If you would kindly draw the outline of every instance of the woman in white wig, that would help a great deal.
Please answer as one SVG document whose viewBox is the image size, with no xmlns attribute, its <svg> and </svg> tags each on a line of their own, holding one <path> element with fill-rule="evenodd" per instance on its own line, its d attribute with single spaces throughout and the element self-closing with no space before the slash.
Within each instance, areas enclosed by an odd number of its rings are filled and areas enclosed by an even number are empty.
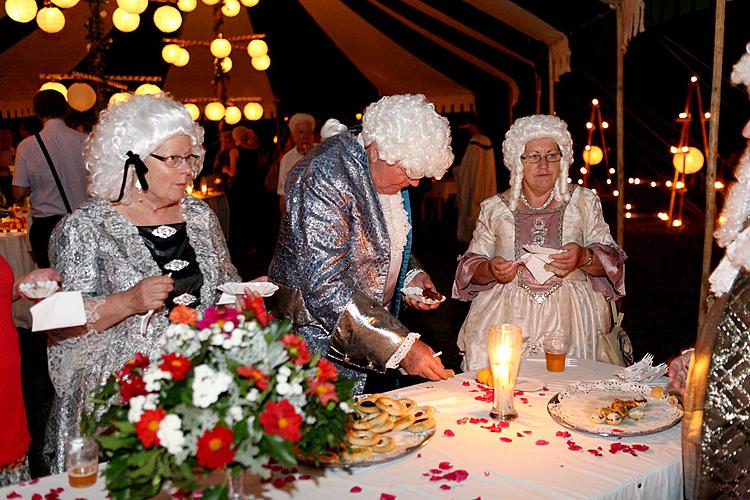
<svg viewBox="0 0 750 500">
<path fill-rule="evenodd" d="M 186 195 L 186 188 L 201 170 L 204 156 L 202 128 L 194 122 L 183 105 L 163 94 L 135 96 L 102 112 L 84 150 L 84 157 L 89 176 L 88 192 L 91 198 L 58 225 L 52 236 L 50 251 L 52 264 L 61 273 L 63 290 L 83 292 L 88 324 L 76 331 L 64 330 L 51 335 L 48 350 L 50 376 L 56 391 L 45 443 L 45 453 L 53 474 L 64 470 L 63 435 L 69 428 L 79 425 L 86 399 L 117 369 L 139 351 L 153 358 L 159 354 L 158 339 L 168 325 L 168 311 L 177 304 L 201 308 L 213 305 L 218 299 L 217 285 L 240 279 L 231 262 L 217 218 L 204 202 Z"/>
<path fill-rule="evenodd" d="M 510 323 L 519 325 L 532 342 L 540 343 L 547 334 L 562 330 L 570 334 L 570 356 L 590 359 L 596 358 L 597 332 L 609 330 L 610 316 L 607 302 L 624 296 L 624 253 L 611 237 L 608 225 L 604 222 L 599 198 L 589 189 L 567 184 L 568 169 L 573 160 L 572 140 L 564 121 L 554 116 L 538 115 L 518 119 L 507 132 L 503 147 L 504 163 L 511 173 L 510 189 L 484 201 L 469 249 L 461 258 L 456 273 L 453 291 L 453 298 L 473 301 L 468 315 L 459 333 L 458 346 L 464 353 L 463 370 L 474 370 L 488 367 L 487 340 L 489 325 Z M 547 275 L 540 273 L 535 277 L 530 271 L 536 258 L 526 254 L 532 246 L 560 250 L 546 267 Z"/>
</svg>

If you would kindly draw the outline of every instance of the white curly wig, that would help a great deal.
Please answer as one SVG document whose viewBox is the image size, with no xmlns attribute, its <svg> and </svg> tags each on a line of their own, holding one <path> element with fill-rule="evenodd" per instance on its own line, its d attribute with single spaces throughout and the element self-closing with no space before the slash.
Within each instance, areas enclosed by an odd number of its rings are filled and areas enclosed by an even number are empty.
<svg viewBox="0 0 750 500">
<path fill-rule="evenodd" d="M 433 105 L 427 101 L 423 94 L 386 96 L 366 108 L 362 121 L 362 136 L 365 146 L 375 143 L 380 159 L 391 165 L 398 162 L 405 168 L 407 174 L 410 178 L 433 177 L 442 176 L 452 163 L 454 158 L 451 147 L 451 134 L 448 120 L 437 113 Z"/>
<path fill-rule="evenodd" d="M 289 130 L 293 133 L 298 124 L 309 123 L 312 129 L 315 130 L 316 122 L 315 124 L 315 119 L 312 115 L 304 113 L 295 113 L 290 119 L 288 123 Z"/>
<path fill-rule="evenodd" d="M 192 148 L 191 153 L 200 156 L 191 174 L 194 179 L 202 169 L 205 151 L 202 145 L 204 136 L 203 128 L 192 120 L 190 114 L 183 104 L 176 101 L 165 93 L 156 95 L 132 95 L 128 100 L 111 106 L 100 113 L 98 121 L 86 142 L 83 155 L 89 177 L 88 190 L 89 195 L 111 201 L 118 199 L 122 181 L 127 152 L 131 151 L 144 160 L 164 142 L 177 135 L 186 135 L 190 137 Z M 136 180 L 134 168 L 129 168 L 123 202 L 129 202 L 131 188 Z"/>
<path fill-rule="evenodd" d="M 561 119 L 555 116 L 545 115 L 534 115 L 520 118 L 514 122 L 506 134 L 502 147 L 505 167 L 510 171 L 510 181 L 511 193 L 509 209 L 516 210 L 522 187 L 523 173 L 523 165 L 521 157 L 528 142 L 535 139 L 550 138 L 556 142 L 562 154 L 560 165 L 560 174 L 554 187 L 554 197 L 558 202 L 569 201 L 570 196 L 567 184 L 568 171 L 573 159 L 573 148 L 572 139 L 566 123 Z"/>
</svg>

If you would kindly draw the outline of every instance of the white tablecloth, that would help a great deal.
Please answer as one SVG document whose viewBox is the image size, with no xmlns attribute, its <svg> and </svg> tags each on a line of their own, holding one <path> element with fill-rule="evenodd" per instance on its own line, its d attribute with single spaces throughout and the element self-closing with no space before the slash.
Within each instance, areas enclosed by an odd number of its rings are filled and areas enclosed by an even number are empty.
<svg viewBox="0 0 750 500">
<path fill-rule="evenodd" d="M 37 268 L 31 256 L 31 249 L 28 238 L 27 231 L 22 232 L 0 233 L 0 253 L 8 262 L 13 271 L 14 275 L 16 279 Z M 31 318 L 29 309 L 32 303 L 23 299 L 19 299 L 13 303 L 13 313 L 14 321 L 17 327 L 27 328 L 31 328 Z"/>
<path fill-rule="evenodd" d="M 382 492 L 399 498 L 524 499 L 596 498 L 601 499 L 682 499 L 682 475 L 679 425 L 658 434 L 631 438 L 605 438 L 572 431 L 568 438 L 555 433 L 567 431 L 549 417 L 545 406 L 550 398 L 570 382 L 609 378 L 617 367 L 579 360 L 577 367 L 569 367 L 562 373 L 547 373 L 542 362 L 524 362 L 520 375 L 541 378 L 548 390 L 516 396 L 515 404 L 520 417 L 498 434 L 482 428 L 493 423 L 457 423 L 465 417 L 487 418 L 491 404 L 477 401 L 476 383 L 466 374 L 438 383 L 426 383 L 396 391 L 400 395 L 436 407 L 437 433 L 425 447 L 397 461 L 353 470 L 314 470 L 302 466 L 298 470 L 273 472 L 277 482 L 245 484 L 248 493 L 257 497 L 287 499 L 291 497 L 331 499 L 344 497 L 379 499 Z M 105 498 L 104 479 L 88 489 L 70 489 L 64 474 L 45 478 L 33 485 L 17 485 L 0 490 L 0 500 L 15 492 L 28 499 L 35 493 L 47 494 L 51 488 L 64 488 L 60 498 Z M 428 480 L 431 469 L 438 469 L 441 462 L 449 462 L 451 469 L 468 471 L 468 478 L 462 482 Z M 626 453 L 609 453 L 610 445 L 617 442 L 628 444 L 645 444 L 650 448 L 633 456 Z M 573 441 L 584 449 L 571 451 L 566 441 Z M 586 451 L 600 448 L 600 457 Z M 361 492 L 352 496 L 351 489 L 361 488 Z M 540 440 L 547 441 L 546 445 L 536 444 Z M 441 489 L 441 485 L 449 485 L 451 489 Z"/>
</svg>

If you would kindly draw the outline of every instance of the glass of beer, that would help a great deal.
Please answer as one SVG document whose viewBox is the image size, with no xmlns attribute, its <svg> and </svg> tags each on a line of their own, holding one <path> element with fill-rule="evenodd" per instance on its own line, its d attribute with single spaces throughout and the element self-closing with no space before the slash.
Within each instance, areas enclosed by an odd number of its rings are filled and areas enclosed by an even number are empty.
<svg viewBox="0 0 750 500">
<path fill-rule="evenodd" d="M 545 336 L 543 340 L 543 344 L 545 352 L 546 364 L 547 370 L 553 372 L 560 372 L 565 371 L 566 357 L 569 341 L 569 336 L 567 332 L 559 330 Z"/>
<path fill-rule="evenodd" d="M 76 488 L 83 488 L 91 486 L 95 484 L 97 479 L 99 462 L 99 450 L 98 445 L 93 438 L 85 437 L 71 437 L 66 444 L 66 467 L 68 475 L 69 485 Z"/>
</svg>

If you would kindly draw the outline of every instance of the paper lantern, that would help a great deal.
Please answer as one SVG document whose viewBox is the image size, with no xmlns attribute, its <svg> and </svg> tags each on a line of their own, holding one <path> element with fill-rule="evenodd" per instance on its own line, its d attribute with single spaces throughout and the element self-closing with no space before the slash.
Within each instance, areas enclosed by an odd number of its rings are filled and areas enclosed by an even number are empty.
<svg viewBox="0 0 750 500">
<path fill-rule="evenodd" d="M 134 14 L 141 14 L 147 9 L 148 5 L 148 0 L 117 0 L 117 4 L 119 8 L 129 13 Z"/>
<path fill-rule="evenodd" d="M 172 63 L 177 67 L 183 67 L 188 64 L 190 59 L 190 55 L 188 51 L 184 48 L 180 48 L 175 59 Z"/>
<path fill-rule="evenodd" d="M 225 0 L 225 1 L 221 9 L 223 15 L 227 17 L 234 17 L 238 15 L 241 9 L 241 6 L 238 0 Z"/>
<path fill-rule="evenodd" d="M 601 148 L 595 145 L 590 146 L 586 146 L 583 152 L 583 158 L 585 162 L 589 165 L 597 165 L 602 161 L 603 157 L 603 152 Z"/>
<path fill-rule="evenodd" d="M 182 23 L 182 17 L 179 10 L 169 5 L 164 5 L 155 10 L 153 18 L 154 23 L 159 30 L 166 33 L 171 33 L 179 29 Z"/>
<path fill-rule="evenodd" d="M 225 112 L 225 108 L 223 104 L 219 102 L 210 102 L 205 108 L 204 113 L 206 117 L 210 120 L 215 121 L 220 121 L 224 116 Z"/>
<path fill-rule="evenodd" d="M 163 91 L 157 86 L 152 84 L 146 83 L 141 85 L 136 89 L 135 94 L 138 95 L 154 95 L 159 94 Z"/>
<path fill-rule="evenodd" d="M 110 107 L 126 102 L 130 98 L 131 94 L 124 92 L 120 92 L 112 95 L 108 102 L 108 106 Z"/>
<path fill-rule="evenodd" d="M 140 18 L 139 14 L 130 13 L 121 8 L 116 8 L 113 14 L 112 20 L 115 27 L 122 32 L 131 32 L 137 29 L 140 22 Z"/>
<path fill-rule="evenodd" d="M 681 173 L 690 174 L 698 172 L 702 167 L 704 163 L 704 154 L 697 148 L 693 147 L 689 147 L 687 152 L 679 152 L 673 155 L 673 165 L 676 170 Z"/>
<path fill-rule="evenodd" d="M 234 106 L 230 106 L 226 108 L 224 118 L 227 124 L 232 125 L 236 124 L 241 120 L 242 116 L 242 112 L 238 107 Z"/>
<path fill-rule="evenodd" d="M 252 7 L 256 6 L 259 2 L 259 0 L 240 0 L 242 4 L 243 5 L 247 7 Z"/>
<path fill-rule="evenodd" d="M 57 33 L 63 29 L 65 25 L 65 18 L 62 12 L 56 7 L 44 7 L 38 11 L 36 18 L 39 28 L 48 33 Z"/>
<path fill-rule="evenodd" d="M 231 53 L 232 47 L 230 42 L 219 35 L 219 37 L 213 40 L 210 45 L 210 51 L 213 56 L 220 59 L 227 57 Z"/>
<path fill-rule="evenodd" d="M 162 57 L 164 61 L 170 64 L 174 63 L 178 56 L 180 52 L 181 48 L 179 45 L 171 43 L 164 46 L 162 50 Z"/>
<path fill-rule="evenodd" d="M 5 6 L 5 11 L 10 18 L 17 22 L 24 23 L 34 20 L 37 14 L 37 6 L 35 0 L 7 0 Z"/>
<path fill-rule="evenodd" d="M 187 13 L 191 12 L 197 8 L 197 0 L 178 0 L 177 5 L 178 9 L 182 11 Z"/>
<path fill-rule="evenodd" d="M 247 52 L 251 58 L 261 57 L 267 55 L 268 51 L 268 47 L 265 41 L 261 39 L 255 39 L 250 41 L 247 47 Z"/>
<path fill-rule="evenodd" d="M 82 112 L 89 110 L 95 105 L 97 99 L 97 95 L 94 89 L 88 83 L 73 83 L 68 90 L 68 101 L 70 106 L 77 111 Z"/>
<path fill-rule="evenodd" d="M 78 4 L 80 0 L 51 0 L 53 4 L 60 8 L 71 8 Z"/>
<path fill-rule="evenodd" d="M 218 0 L 202 0 L 204 4 L 211 6 L 215 5 L 220 1 Z"/>
<path fill-rule="evenodd" d="M 54 90 L 60 92 L 64 96 L 67 101 L 68 97 L 68 90 L 62 83 L 56 82 L 46 82 L 40 87 L 39 91 L 46 90 Z"/>
<path fill-rule="evenodd" d="M 233 62 L 231 58 L 229 57 L 224 57 L 220 62 L 220 66 L 223 73 L 227 73 L 231 70 L 233 66 Z"/>
<path fill-rule="evenodd" d="M 254 121 L 258 120 L 263 117 L 264 112 L 263 108 L 261 104 L 256 102 L 251 102 L 246 104 L 243 111 L 245 116 L 248 120 Z"/>
<path fill-rule="evenodd" d="M 264 56 L 251 58 L 251 63 L 254 69 L 261 71 L 265 71 L 270 65 L 270 57 L 267 55 Z"/>
<path fill-rule="evenodd" d="M 196 105 L 192 103 L 183 104 L 190 114 L 194 122 L 195 121 L 200 117 L 200 110 L 197 105 Z"/>
</svg>

